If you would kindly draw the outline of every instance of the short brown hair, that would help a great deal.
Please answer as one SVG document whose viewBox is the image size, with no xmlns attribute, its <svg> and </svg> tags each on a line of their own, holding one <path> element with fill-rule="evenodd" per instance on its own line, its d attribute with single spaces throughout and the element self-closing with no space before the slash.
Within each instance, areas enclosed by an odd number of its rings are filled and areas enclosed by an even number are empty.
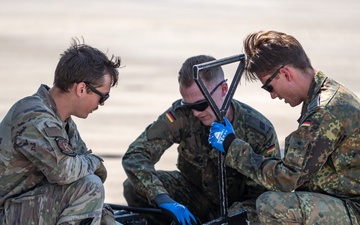
<svg viewBox="0 0 360 225">
<path fill-rule="evenodd" d="M 198 56 L 193 56 L 187 59 L 183 64 L 179 71 L 178 76 L 178 80 L 179 84 L 185 87 L 189 87 L 195 82 L 194 77 L 194 72 L 193 68 L 195 65 L 211 61 L 216 60 L 214 57 L 207 55 L 196 55 Z M 211 67 L 211 68 L 204 69 L 200 72 L 199 77 L 206 83 L 210 83 L 216 81 L 225 79 L 224 78 L 224 74 L 223 70 L 220 65 L 215 67 Z"/>
<path fill-rule="evenodd" d="M 292 36 L 281 32 L 273 31 L 258 31 L 248 35 L 244 41 L 244 51 L 246 55 L 246 64 L 245 68 L 246 78 L 249 80 L 255 80 L 265 75 L 275 72 L 282 64 L 286 63 L 304 71 L 308 68 L 312 68 L 310 60 L 303 49 L 299 41 Z"/>
<path fill-rule="evenodd" d="M 110 86 L 115 86 L 118 81 L 118 77 L 119 73 L 117 69 L 120 67 L 121 62 L 120 57 L 113 56 L 109 59 L 103 52 L 91 46 L 85 44 L 83 38 L 82 42 L 77 38 L 72 38 L 71 46 L 61 54 L 61 57 L 56 67 L 54 79 L 54 85 L 61 89 L 64 92 L 68 92 L 71 87 L 74 83 L 85 82 L 97 87 L 102 86 L 104 78 L 105 74 L 110 74 L 112 82 Z"/>
</svg>

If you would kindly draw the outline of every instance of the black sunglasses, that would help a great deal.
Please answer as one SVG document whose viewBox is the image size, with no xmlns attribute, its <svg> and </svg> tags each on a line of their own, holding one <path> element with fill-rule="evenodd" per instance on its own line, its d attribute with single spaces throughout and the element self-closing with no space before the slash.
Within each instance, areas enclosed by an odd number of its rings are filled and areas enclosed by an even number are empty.
<svg viewBox="0 0 360 225">
<path fill-rule="evenodd" d="M 85 82 L 84 82 L 89 89 L 96 94 L 100 96 L 99 103 L 99 104 L 103 104 L 110 96 L 109 93 L 105 94 L 102 93 L 96 89 L 96 88 Z"/>
<path fill-rule="evenodd" d="M 262 88 L 267 91 L 271 93 L 273 92 L 273 86 L 269 85 L 270 82 L 276 77 L 280 70 L 281 69 L 285 67 L 288 63 L 288 61 L 287 61 L 283 64 L 282 65 L 282 66 L 275 71 L 265 82 L 261 88 Z"/>
<path fill-rule="evenodd" d="M 186 107 L 192 110 L 200 111 L 200 112 L 205 110 L 209 105 L 208 101 L 205 99 L 203 100 L 201 100 L 194 103 L 186 103 L 181 100 L 181 105 Z M 210 93 L 211 96 L 217 89 L 220 86 L 225 82 L 228 80 L 226 79 L 225 79 L 215 86 L 215 87 Z"/>
</svg>

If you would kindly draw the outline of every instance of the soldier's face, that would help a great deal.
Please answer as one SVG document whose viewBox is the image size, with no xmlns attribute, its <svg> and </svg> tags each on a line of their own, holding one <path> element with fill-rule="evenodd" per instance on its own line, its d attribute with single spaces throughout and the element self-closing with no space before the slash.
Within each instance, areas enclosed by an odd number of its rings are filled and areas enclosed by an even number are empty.
<svg viewBox="0 0 360 225">
<path fill-rule="evenodd" d="M 100 101 L 101 97 L 100 94 L 96 93 L 95 92 L 90 90 L 91 91 L 85 91 L 83 92 L 83 96 L 77 108 L 79 109 L 76 116 L 82 118 L 87 118 L 88 115 L 98 109 L 99 105 L 102 106 L 106 103 Z M 96 91 L 104 95 L 109 93 L 111 88 L 111 79 L 110 75 L 105 75 L 104 78 L 104 82 L 102 86 L 98 87 L 96 87 Z"/>
<path fill-rule="evenodd" d="M 184 87 L 180 85 L 179 89 L 183 99 L 182 98 L 183 103 L 191 109 L 193 113 L 204 125 L 209 126 L 217 119 L 213 111 L 208 104 L 206 108 L 200 106 L 200 104 L 204 105 L 205 98 L 195 82 L 189 87 Z M 224 87 L 228 88 L 226 83 L 222 83 L 211 95 L 214 101 L 218 108 L 222 106 L 224 99 L 225 95 L 222 94 L 227 92 L 227 88 L 224 93 Z M 212 90 L 213 86 L 208 88 Z M 205 105 L 206 107 L 206 102 Z"/>
<path fill-rule="evenodd" d="M 263 87 L 267 85 L 266 89 L 269 93 L 272 99 L 278 98 L 280 100 L 284 100 L 285 103 L 293 107 L 297 106 L 305 100 L 307 96 L 308 90 L 306 89 L 305 91 L 299 83 L 305 83 L 299 79 L 293 79 L 298 76 L 293 72 L 293 69 L 280 68 L 278 72 L 277 77 L 269 82 L 267 81 L 271 78 L 270 74 L 259 79 L 264 84 Z M 289 66 L 285 68 L 290 68 Z M 271 87 L 270 90 L 268 87 Z"/>
</svg>

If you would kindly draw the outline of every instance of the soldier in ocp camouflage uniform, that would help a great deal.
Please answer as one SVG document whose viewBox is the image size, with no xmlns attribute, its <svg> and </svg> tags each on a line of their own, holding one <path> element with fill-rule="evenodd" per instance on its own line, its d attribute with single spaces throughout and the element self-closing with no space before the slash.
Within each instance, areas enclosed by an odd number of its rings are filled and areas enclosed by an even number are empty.
<svg viewBox="0 0 360 225">
<path fill-rule="evenodd" d="M 93 111 L 104 104 L 111 87 L 117 84 L 118 78 L 118 73 L 117 69 L 120 65 L 120 59 L 116 58 L 109 60 L 104 53 L 90 46 L 78 43 L 78 39 L 73 39 L 72 45 L 62 55 L 55 72 L 54 84 L 52 88 L 42 84 L 34 95 L 23 98 L 14 104 L 0 124 L 0 225 L 19 225 L 32 224 L 36 225 L 67 224 L 99 224 L 102 216 L 102 224 L 115 224 L 114 217 L 110 210 L 103 207 L 105 195 L 103 183 L 106 179 L 107 173 L 101 159 L 88 150 L 79 133 L 71 116 L 85 118 Z"/>
<path fill-rule="evenodd" d="M 209 127 L 216 118 L 193 78 L 193 65 L 215 60 L 212 56 L 199 55 L 187 59 L 180 70 L 178 78 L 182 100 L 175 101 L 171 107 L 159 116 L 157 120 L 147 127 L 143 133 L 130 145 L 122 160 L 128 179 L 124 183 L 124 195 L 129 205 L 142 207 L 157 206 L 166 210 L 179 221 L 188 219 L 189 223 L 184 222 L 180 224 L 191 224 L 191 219 L 193 215 L 204 223 L 220 217 L 219 180 L 217 166 L 218 152 L 207 143 Z M 258 154 L 268 157 L 280 158 L 276 133 L 271 123 L 261 114 L 249 106 L 236 100 L 232 100 L 231 104 L 225 116 L 231 120 L 237 135 L 247 141 Z M 229 213 L 234 213 L 244 209 L 248 210 L 248 217 L 254 224 L 258 221 L 255 211 L 255 199 L 266 190 L 247 177 L 233 169 L 226 167 L 229 208 Z M 228 90 L 227 84 L 221 66 L 209 69 L 203 70 L 200 75 L 218 107 L 221 108 Z M 161 157 L 173 144 L 178 144 L 178 157 L 177 166 L 180 171 L 169 171 L 155 170 L 155 165 Z M 159 216 L 149 216 L 150 224 L 170 224 L 172 220 Z"/>
<path fill-rule="evenodd" d="M 285 146 L 285 155 L 283 159 L 275 159 L 258 155 L 248 142 L 240 137 L 225 138 L 226 142 L 220 142 L 214 134 L 226 130 L 231 133 L 231 125 L 225 126 L 215 122 L 212 127 L 209 142 L 218 149 L 227 148 L 226 165 L 252 178 L 259 184 L 273 191 L 262 194 L 257 201 L 257 208 L 262 224 L 322 224 L 331 225 L 350 224 L 354 225 L 360 222 L 360 99 L 341 84 L 326 76 L 323 72 L 314 70 L 305 52 L 299 42 L 293 37 L 284 33 L 273 31 L 251 33 L 245 40 L 244 46 L 247 57 L 247 74 L 249 79 L 260 79 L 263 84 L 262 88 L 270 92 L 272 98 L 283 99 L 293 107 L 303 103 L 298 129 L 290 134 L 286 139 Z"/>
</svg>

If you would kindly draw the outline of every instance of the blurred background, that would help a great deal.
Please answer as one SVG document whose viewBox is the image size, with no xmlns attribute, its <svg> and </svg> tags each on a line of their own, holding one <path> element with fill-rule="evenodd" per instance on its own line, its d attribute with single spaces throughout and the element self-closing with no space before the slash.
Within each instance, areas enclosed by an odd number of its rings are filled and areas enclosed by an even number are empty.
<svg viewBox="0 0 360 225">
<path fill-rule="evenodd" d="M 201 54 L 209 54 L 219 59 L 243 53 L 242 44 L 244 38 L 251 32 L 261 30 L 278 30 L 292 35 L 300 41 L 311 60 L 314 68 L 321 70 L 331 77 L 342 83 L 359 95 L 360 67 L 360 0 L 305 0 L 301 1 L 285 0 L 146 0 L 65 0 L 59 1 L 37 0 L 0 0 L 0 120 L 4 117 L 9 108 L 19 99 L 36 92 L 40 84 L 52 85 L 54 71 L 61 53 L 70 46 L 71 37 L 84 38 L 85 42 L 111 55 L 120 56 L 125 67 L 120 70 L 119 85 L 111 90 L 111 97 L 105 105 L 85 120 L 75 118 L 82 137 L 90 148 L 97 154 L 103 157 L 108 170 L 108 178 L 105 184 L 107 202 L 125 204 L 122 192 L 122 183 L 126 178 L 121 163 L 121 158 L 130 143 L 176 99 L 180 98 L 177 81 L 177 74 L 183 62 L 190 56 Z M 275 126 L 282 148 L 286 136 L 297 128 L 297 120 L 300 115 L 300 106 L 293 108 L 278 99 L 272 100 L 268 94 L 260 88 L 261 82 L 250 83 L 242 79 L 234 97 L 254 107 L 270 119 Z M 174 145 L 165 154 L 156 167 L 162 169 L 175 169 L 177 151 Z M 237 63 L 223 67 L 229 79 L 234 75 Z"/>
</svg>

